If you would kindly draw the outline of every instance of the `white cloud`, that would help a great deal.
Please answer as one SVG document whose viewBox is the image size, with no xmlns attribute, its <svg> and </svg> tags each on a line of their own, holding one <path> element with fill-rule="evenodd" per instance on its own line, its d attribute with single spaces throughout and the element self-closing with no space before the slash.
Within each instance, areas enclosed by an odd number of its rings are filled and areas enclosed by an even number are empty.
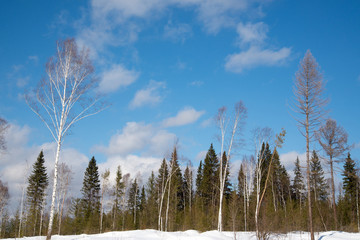
<svg viewBox="0 0 360 240">
<path fill-rule="evenodd" d="M 125 87 L 131 84 L 136 81 L 139 76 L 139 72 L 137 72 L 133 70 L 128 70 L 123 66 L 120 64 L 116 65 L 114 65 L 109 69 L 102 73 L 101 81 L 100 81 L 98 90 L 102 93 L 106 93 L 113 92 L 117 90 L 122 87 Z"/>
<path fill-rule="evenodd" d="M 227 56 L 225 65 L 225 69 L 230 72 L 241 73 L 244 69 L 249 69 L 260 66 L 274 66 L 283 64 L 287 60 L 291 53 L 291 48 L 285 47 L 278 50 L 273 50 L 266 47 L 265 41 L 267 38 L 268 27 L 265 23 L 261 22 L 255 23 L 247 23 L 245 24 L 240 22 L 237 26 L 237 32 L 239 36 L 240 48 L 248 47 L 246 50 L 242 49 L 239 53 L 235 53 Z"/>
<path fill-rule="evenodd" d="M 141 154 L 153 154 L 157 156 L 163 156 L 168 150 L 174 142 L 176 138 L 175 134 L 173 134 L 164 130 L 155 128 L 153 125 L 140 122 L 128 122 L 121 132 L 114 135 L 111 138 L 108 146 L 97 146 L 96 149 L 97 150 L 104 153 L 108 156 L 119 156 L 124 157 L 129 154 L 134 154 L 139 152 L 137 151 L 141 151 Z"/>
<path fill-rule="evenodd" d="M 161 102 L 163 98 L 163 96 L 161 96 L 161 89 L 165 89 L 165 83 L 163 82 L 150 81 L 149 85 L 143 89 L 137 91 L 133 99 L 130 103 L 129 107 L 133 109 L 136 108 L 141 107 L 145 105 L 149 105 L 153 106 Z"/>
<path fill-rule="evenodd" d="M 205 128 L 211 126 L 214 122 L 214 118 L 207 118 L 209 119 L 204 119 L 206 120 L 202 121 L 201 126 Z"/>
<path fill-rule="evenodd" d="M 300 162 L 300 166 L 301 166 L 303 170 L 306 166 L 306 152 L 304 153 L 299 153 L 295 151 L 291 151 L 291 152 L 281 154 L 280 156 L 280 160 L 281 162 L 284 166 L 288 173 L 291 177 L 292 179 L 294 176 L 293 171 L 295 167 L 295 162 L 298 156 Z"/>
<path fill-rule="evenodd" d="M 163 121 L 163 126 L 168 127 L 180 126 L 190 124 L 195 122 L 206 112 L 204 111 L 197 111 L 193 108 L 192 107 L 188 107 L 184 109 L 180 111 L 179 111 L 175 117 L 171 117 Z"/>
<path fill-rule="evenodd" d="M 240 15 L 245 12 L 249 14 L 249 9 L 257 8 L 261 3 L 248 0 L 134 0 L 130 1 L 126 0 L 109 0 L 105 1 L 99 0 L 91 0 L 90 13 L 82 19 L 78 21 L 76 28 L 78 31 L 76 39 L 80 45 L 89 47 L 96 58 L 99 52 L 104 51 L 107 46 L 117 46 L 122 45 L 136 41 L 140 32 L 144 26 L 153 20 L 159 19 L 173 8 L 180 8 L 193 11 L 208 33 L 215 34 L 225 27 L 235 27 Z M 177 26 L 165 27 L 165 36 L 172 38 L 176 37 L 182 41 L 191 36 L 191 30 L 187 24 L 180 24 Z M 256 13 L 256 11 L 252 11 L 252 14 Z"/>
<path fill-rule="evenodd" d="M 227 58 L 225 66 L 226 70 L 237 73 L 241 73 L 244 69 L 248 69 L 260 66 L 269 66 L 280 65 L 284 63 L 286 59 L 290 56 L 291 50 L 292 49 L 284 47 L 277 51 L 266 49 L 261 49 L 257 47 L 251 47 L 246 51 L 230 55 Z"/>
<path fill-rule="evenodd" d="M 110 170 L 110 177 L 113 182 L 116 175 L 117 168 L 120 164 L 121 170 L 123 175 L 129 173 L 131 178 L 135 178 L 137 174 L 141 174 L 141 180 L 146 181 L 152 170 L 155 174 L 159 168 L 161 164 L 162 158 L 160 157 L 144 157 L 131 154 L 124 156 L 115 155 L 109 157 L 106 162 L 97 164 L 99 165 L 99 172 L 104 172 L 105 168 Z"/>
<path fill-rule="evenodd" d="M 244 23 L 239 23 L 237 27 L 237 32 L 239 36 L 241 43 L 244 44 L 248 43 L 252 44 L 256 43 L 260 44 L 267 38 L 268 26 L 262 22 L 261 22 L 253 24 L 253 23 L 242 24 Z"/>
<path fill-rule="evenodd" d="M 192 35 L 192 30 L 190 25 L 186 24 L 179 24 L 175 25 L 170 22 L 164 27 L 164 36 L 166 39 L 170 39 L 171 41 L 184 43 L 186 39 L 190 38 Z"/>
</svg>

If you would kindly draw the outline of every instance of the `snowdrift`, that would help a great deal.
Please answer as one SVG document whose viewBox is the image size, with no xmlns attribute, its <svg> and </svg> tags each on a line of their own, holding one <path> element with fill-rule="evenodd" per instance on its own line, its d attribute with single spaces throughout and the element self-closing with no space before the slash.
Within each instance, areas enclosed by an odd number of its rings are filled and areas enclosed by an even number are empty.
<svg viewBox="0 0 360 240">
<path fill-rule="evenodd" d="M 133 231 L 129 231 L 111 232 L 100 234 L 86 235 L 88 234 L 62 236 L 58 235 L 53 235 L 52 240 L 75 240 L 79 239 L 84 240 L 236 240 L 256 240 L 255 233 L 253 232 L 226 232 L 210 231 L 201 233 L 194 230 L 190 230 L 182 232 L 162 232 L 155 230 L 135 230 Z M 352 233 L 332 231 L 328 232 L 316 233 L 315 238 L 321 240 L 360 240 L 360 233 Z M 309 233 L 305 232 L 294 232 L 286 234 L 274 234 L 269 238 L 272 240 L 306 240 L 310 239 Z M 25 240 L 44 240 L 47 238 L 43 236 L 39 237 L 33 237 L 15 238 L 18 240 L 22 239 Z"/>
</svg>

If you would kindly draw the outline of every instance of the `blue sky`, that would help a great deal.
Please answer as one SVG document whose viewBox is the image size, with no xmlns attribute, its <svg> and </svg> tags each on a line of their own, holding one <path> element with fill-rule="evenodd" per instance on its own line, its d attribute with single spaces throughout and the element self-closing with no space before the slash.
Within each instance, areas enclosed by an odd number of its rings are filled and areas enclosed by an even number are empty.
<svg viewBox="0 0 360 240">
<path fill-rule="evenodd" d="M 8 151 L 2 155 L 0 165 L 0 178 L 8 184 L 14 198 L 18 197 L 26 171 L 26 160 L 30 166 L 42 148 L 45 152 L 48 168 L 52 168 L 55 146 L 48 131 L 39 119 L 30 111 L 23 98 L 24 92 L 34 87 L 44 74 L 44 65 L 49 57 L 55 53 L 56 40 L 74 37 L 79 46 L 88 47 L 100 82 L 97 91 L 104 93 L 111 106 L 103 112 L 78 123 L 64 142 L 62 160 L 71 166 L 76 174 L 74 178 L 74 189 L 78 189 L 88 160 L 95 154 L 101 169 L 110 168 L 114 171 L 119 164 L 134 176 L 140 171 L 143 176 L 147 176 L 149 171 L 158 169 L 162 158 L 167 156 L 177 138 L 179 143 L 179 152 L 183 166 L 190 160 L 195 168 L 212 142 L 218 152 L 219 144 L 215 137 L 218 131 L 212 120 L 218 108 L 224 105 L 231 109 L 235 102 L 242 100 L 248 109 L 248 116 L 244 130 L 245 145 L 233 159 L 233 171 L 237 171 L 242 155 L 252 153 L 251 130 L 257 127 L 269 127 L 278 132 L 283 128 L 288 132 L 284 146 L 280 151 L 282 160 L 289 171 L 293 169 L 293 162 L 298 155 L 303 158 L 305 150 L 305 141 L 297 129 L 295 120 L 291 116 L 289 106 L 292 102 L 292 89 L 296 71 L 306 50 L 310 49 L 320 66 L 324 77 L 327 82 L 325 96 L 330 98 L 329 117 L 334 118 L 349 134 L 349 143 L 356 146 L 351 152 L 354 159 L 360 160 L 360 129 L 358 125 L 360 96 L 360 13 L 360 3 L 356 1 L 291 1 L 207 0 L 65 1 L 2 1 L 0 12 L 1 37 L 0 42 L 0 115 L 9 121 L 11 126 L 7 135 Z M 320 148 L 314 143 L 311 148 Z"/>
</svg>

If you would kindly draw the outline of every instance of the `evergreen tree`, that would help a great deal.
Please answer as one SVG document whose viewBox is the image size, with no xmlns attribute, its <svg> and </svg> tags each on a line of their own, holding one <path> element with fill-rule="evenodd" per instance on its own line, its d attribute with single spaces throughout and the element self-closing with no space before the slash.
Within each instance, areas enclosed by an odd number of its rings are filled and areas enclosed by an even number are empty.
<svg viewBox="0 0 360 240">
<path fill-rule="evenodd" d="M 171 197 L 170 198 L 170 206 L 172 218 L 173 222 L 169 225 L 173 226 L 169 229 L 173 230 L 177 230 L 180 229 L 180 224 L 182 221 L 182 215 L 184 208 L 184 191 L 183 186 L 184 188 L 184 182 L 181 171 L 178 161 L 178 157 L 176 148 L 174 148 L 170 162 L 170 174 L 172 175 L 170 183 L 169 193 Z"/>
<path fill-rule="evenodd" d="M 328 187 L 325 180 L 324 176 L 324 172 L 320 162 L 319 158 L 314 150 L 312 154 L 310 165 L 311 173 L 310 178 L 311 182 L 311 188 L 315 201 L 324 201 L 327 199 L 328 195 L 327 189 Z"/>
<path fill-rule="evenodd" d="M 276 150 L 275 150 L 273 154 L 273 168 L 272 181 L 275 197 L 276 203 L 274 204 L 280 204 L 285 207 L 286 202 L 289 198 L 291 193 L 290 188 L 290 179 L 288 174 L 284 166 L 281 164 L 279 156 Z"/>
<path fill-rule="evenodd" d="M 191 170 L 189 166 L 186 166 L 186 168 L 184 172 L 184 195 L 185 205 L 186 207 L 191 208 L 191 207 L 193 200 L 193 175 Z"/>
<path fill-rule="evenodd" d="M 342 210 L 343 214 L 342 219 L 345 224 L 349 224 L 354 223 L 357 219 L 358 225 L 358 232 L 360 227 L 359 220 L 360 222 L 359 209 L 359 182 L 359 178 L 357 172 L 355 161 L 351 157 L 349 152 L 344 164 L 344 170 L 342 174 L 343 178 L 343 183 L 344 195 L 343 200 L 340 196 L 339 205 L 342 206 Z"/>
<path fill-rule="evenodd" d="M 169 175 L 168 170 L 167 164 L 165 158 L 164 158 L 158 172 L 158 175 L 156 179 L 156 184 L 157 198 L 156 200 L 158 204 L 158 228 L 159 230 L 163 230 L 164 225 L 164 221 L 163 221 L 166 208 L 165 199 L 166 189 Z"/>
<path fill-rule="evenodd" d="M 299 158 L 297 157 L 296 161 L 295 162 L 294 177 L 292 187 L 291 185 L 292 191 L 292 198 L 301 205 L 303 202 L 305 197 L 304 194 L 305 190 L 304 179 L 301 171 Z"/>
<path fill-rule="evenodd" d="M 202 196 L 201 187 L 202 180 L 203 174 L 203 170 L 202 161 L 200 161 L 199 166 L 197 170 L 196 181 L 195 179 L 196 185 L 196 197 L 200 198 Z"/>
<path fill-rule="evenodd" d="M 125 193 L 125 185 L 122 177 L 122 173 L 120 165 L 119 165 L 117 169 L 115 181 L 114 192 L 114 197 L 113 216 L 113 230 L 117 230 L 121 229 L 119 227 L 120 222 L 121 222 L 119 218 L 119 213 L 121 210 L 121 203 Z"/>
<path fill-rule="evenodd" d="M 44 165 L 45 161 L 43 151 L 41 151 L 36 161 L 33 166 L 33 170 L 31 174 L 28 179 L 27 196 L 27 200 L 29 211 L 29 215 L 28 219 L 29 221 L 29 225 L 33 226 L 33 231 L 29 234 L 35 235 L 38 227 L 40 223 L 40 216 L 44 201 L 45 201 L 45 191 L 48 185 L 48 177 L 46 172 L 46 168 Z"/>
<path fill-rule="evenodd" d="M 152 171 L 147 183 L 145 191 L 146 191 L 147 199 L 146 210 L 145 208 L 147 219 L 147 226 L 152 229 L 156 229 L 157 225 L 156 221 L 157 217 L 157 199 L 156 182 L 155 175 L 153 171 Z"/>
<path fill-rule="evenodd" d="M 229 164 L 227 165 L 227 169 L 225 169 L 225 167 L 227 160 L 227 156 L 225 151 L 223 154 L 223 167 L 222 165 L 223 173 L 225 173 L 226 174 L 224 188 L 224 195 L 227 200 L 229 200 L 232 194 L 232 185 L 229 179 L 230 173 L 229 168 Z"/>
<path fill-rule="evenodd" d="M 212 144 L 211 145 L 208 151 L 204 160 L 204 163 L 202 173 L 202 178 L 200 186 L 201 191 L 202 195 L 202 201 L 204 202 L 204 206 L 206 207 L 215 205 L 215 200 L 216 202 L 218 197 L 219 183 L 219 162 Z"/>
<path fill-rule="evenodd" d="M 351 157 L 350 153 L 348 153 L 348 155 L 346 159 L 345 160 L 344 166 L 344 170 L 342 174 L 343 178 L 343 188 L 345 192 L 345 198 L 346 198 L 350 199 L 352 203 L 355 203 L 355 201 L 357 190 L 357 185 L 358 178 L 356 173 L 355 162 Z"/>
<path fill-rule="evenodd" d="M 82 208 L 84 220 L 84 224 L 87 224 L 87 230 L 91 233 L 97 232 L 98 222 L 98 217 L 100 213 L 100 183 L 98 169 L 95 158 L 92 157 L 85 172 L 83 182 L 83 186 L 81 190 L 83 195 L 82 200 Z"/>
</svg>

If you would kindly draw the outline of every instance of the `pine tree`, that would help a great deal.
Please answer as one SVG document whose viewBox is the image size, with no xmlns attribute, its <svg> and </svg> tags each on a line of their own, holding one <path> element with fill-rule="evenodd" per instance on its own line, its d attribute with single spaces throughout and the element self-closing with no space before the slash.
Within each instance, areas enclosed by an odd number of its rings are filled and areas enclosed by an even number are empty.
<svg viewBox="0 0 360 240">
<path fill-rule="evenodd" d="M 82 200 L 82 207 L 84 222 L 87 226 L 87 230 L 91 233 L 98 232 L 98 228 L 99 224 L 98 219 L 100 212 L 100 183 L 98 169 L 95 158 L 93 156 L 89 162 L 89 163 L 84 175 L 83 186 L 81 190 L 83 195 Z"/>
<path fill-rule="evenodd" d="M 33 225 L 33 232 L 30 234 L 35 235 L 37 228 L 39 226 L 40 222 L 39 223 L 41 211 L 43 207 L 43 204 L 45 200 L 45 191 L 48 185 L 48 177 L 46 172 L 46 168 L 44 165 L 45 161 L 43 151 L 41 151 L 36 161 L 33 166 L 33 170 L 31 174 L 28 179 L 27 196 L 27 201 L 29 209 L 29 215 L 28 220 L 31 222 L 27 223 Z"/>
</svg>

